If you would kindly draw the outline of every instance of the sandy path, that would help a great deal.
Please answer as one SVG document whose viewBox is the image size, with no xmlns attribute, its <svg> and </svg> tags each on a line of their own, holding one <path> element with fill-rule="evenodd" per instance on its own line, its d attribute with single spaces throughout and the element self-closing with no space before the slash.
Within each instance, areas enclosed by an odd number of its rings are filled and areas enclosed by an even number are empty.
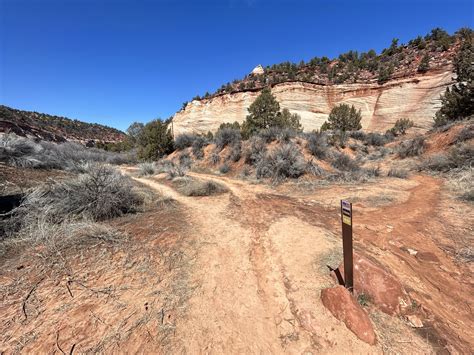
<svg viewBox="0 0 474 355">
<path fill-rule="evenodd" d="M 187 318 L 178 324 L 176 335 L 185 346 L 184 351 L 192 353 L 301 353 L 307 351 L 329 353 L 379 353 L 382 349 L 380 345 L 371 347 L 359 340 L 340 322 L 335 319 L 322 305 L 319 298 L 320 289 L 335 284 L 327 274 L 326 261 L 340 249 L 339 238 L 327 229 L 328 221 L 322 224 L 308 223 L 306 214 L 325 213 L 324 208 L 316 206 L 306 212 L 296 208 L 300 203 L 289 201 L 262 185 L 252 185 L 228 178 L 192 173 L 196 177 L 218 180 L 229 188 L 230 193 L 211 197 L 185 197 L 155 179 L 142 178 L 137 180 L 178 201 L 188 210 L 193 237 L 197 239 L 199 257 L 194 277 L 197 288 L 191 300 Z M 429 350 L 425 342 L 408 333 L 412 350 L 419 349 Z"/>
</svg>

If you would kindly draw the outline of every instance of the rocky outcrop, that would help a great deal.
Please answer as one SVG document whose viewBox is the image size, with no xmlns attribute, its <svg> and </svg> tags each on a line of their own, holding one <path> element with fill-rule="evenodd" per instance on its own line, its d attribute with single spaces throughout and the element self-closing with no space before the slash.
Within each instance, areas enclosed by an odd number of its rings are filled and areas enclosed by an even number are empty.
<svg viewBox="0 0 474 355">
<path fill-rule="evenodd" d="M 440 105 L 440 96 L 448 86 L 452 84 L 453 75 L 451 66 L 446 66 L 423 74 L 419 74 L 408 77 L 392 80 L 382 85 L 373 82 L 364 84 L 359 83 L 355 84 L 325 85 L 297 82 L 288 82 L 275 85 L 272 89 L 282 108 L 287 108 L 293 113 L 299 114 L 305 131 L 310 131 L 319 128 L 327 118 L 329 113 L 334 106 L 343 103 L 353 105 L 362 112 L 362 125 L 364 130 L 371 131 L 384 131 L 392 126 L 398 118 L 409 118 L 415 122 L 415 127 L 420 130 L 428 130 L 432 125 L 434 115 Z M 173 131 L 175 136 L 184 133 L 205 133 L 209 131 L 215 132 L 220 124 L 226 122 L 243 122 L 247 114 L 247 109 L 259 94 L 259 90 L 232 93 L 201 100 L 195 100 L 187 104 L 184 110 L 179 111 L 173 118 Z"/>
<path fill-rule="evenodd" d="M 368 259 L 354 252 L 354 292 L 357 296 L 364 295 L 383 312 L 390 315 L 400 315 L 411 303 L 409 297 L 398 279 L 388 271 L 377 265 Z M 342 262 L 338 269 L 344 280 L 344 266 Z"/>
<path fill-rule="evenodd" d="M 321 300 L 323 304 L 333 315 L 337 319 L 345 323 L 346 327 L 350 330 L 360 339 L 371 345 L 376 344 L 376 336 L 372 324 L 368 315 L 351 295 L 348 290 L 341 286 L 335 286 L 335 287 L 323 289 L 321 292 Z"/>
</svg>

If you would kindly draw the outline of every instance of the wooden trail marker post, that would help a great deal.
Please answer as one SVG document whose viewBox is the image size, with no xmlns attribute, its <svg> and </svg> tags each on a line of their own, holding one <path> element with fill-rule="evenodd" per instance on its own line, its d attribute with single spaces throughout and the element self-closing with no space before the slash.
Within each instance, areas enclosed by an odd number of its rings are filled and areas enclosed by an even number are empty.
<svg viewBox="0 0 474 355">
<path fill-rule="evenodd" d="M 343 247 L 344 269 L 344 284 L 347 289 L 353 294 L 353 244 L 352 221 L 352 203 L 345 200 L 341 200 L 341 217 L 342 227 Z"/>
</svg>

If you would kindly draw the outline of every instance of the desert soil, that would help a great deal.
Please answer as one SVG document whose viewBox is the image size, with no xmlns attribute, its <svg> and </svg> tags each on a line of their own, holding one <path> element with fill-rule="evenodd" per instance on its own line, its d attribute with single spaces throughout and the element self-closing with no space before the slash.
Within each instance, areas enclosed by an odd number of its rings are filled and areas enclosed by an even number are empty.
<svg viewBox="0 0 474 355">
<path fill-rule="evenodd" d="M 5 263 L 0 274 L 3 289 L 8 291 L 2 297 L 1 350 L 16 351 L 68 352 L 73 345 L 76 352 L 92 351 L 146 353 L 152 352 L 195 353 L 397 353 L 470 352 L 474 345 L 472 306 L 472 260 L 463 259 L 464 251 L 472 245 L 473 214 L 470 205 L 452 199 L 440 180 L 429 176 L 416 176 L 409 179 L 383 179 L 359 185 L 315 186 L 291 183 L 275 187 L 214 175 L 190 173 L 194 177 L 218 181 L 229 189 L 228 193 L 206 197 L 188 197 L 179 195 L 163 177 L 134 178 L 160 194 L 176 200 L 176 206 L 167 212 L 160 209 L 138 216 L 119 219 L 114 225 L 130 234 L 131 241 L 124 250 L 112 250 L 101 263 L 87 263 L 89 255 L 71 264 L 76 275 L 81 274 L 89 288 L 73 285 L 78 296 L 71 298 L 62 280 L 54 282 L 50 276 L 35 288 L 32 299 L 38 307 L 26 304 L 31 314 L 27 320 L 22 310 L 25 298 L 37 280 L 12 261 Z M 403 317 L 385 315 L 370 303 L 367 309 L 377 334 L 377 345 L 371 346 L 360 340 L 329 312 L 320 301 L 320 289 L 336 285 L 327 268 L 338 266 L 342 259 L 340 230 L 339 201 L 342 197 L 354 201 L 355 249 L 398 277 L 417 307 L 424 326 L 415 330 Z M 113 292 L 101 294 L 99 286 L 112 287 Z M 26 286 L 13 290 L 14 283 L 25 282 Z M 171 257 L 175 260 L 176 267 L 167 261 Z"/>
</svg>

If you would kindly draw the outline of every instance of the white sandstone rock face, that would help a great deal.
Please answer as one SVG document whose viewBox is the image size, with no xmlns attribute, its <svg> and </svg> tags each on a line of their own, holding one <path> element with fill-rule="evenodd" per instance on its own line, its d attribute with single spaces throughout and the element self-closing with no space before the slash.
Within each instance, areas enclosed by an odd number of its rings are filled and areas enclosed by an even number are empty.
<svg viewBox="0 0 474 355">
<path fill-rule="evenodd" d="M 257 65 L 252 71 L 251 74 L 258 75 L 264 74 L 264 69 L 261 65 Z"/>
<path fill-rule="evenodd" d="M 397 119 L 406 118 L 413 120 L 417 129 L 421 131 L 427 130 L 432 126 L 434 114 L 440 107 L 440 96 L 453 82 L 452 67 L 447 67 L 442 70 L 433 71 L 428 73 L 390 81 L 381 86 L 376 83 L 364 84 L 321 85 L 298 82 L 284 83 L 276 85 L 272 88 L 272 92 L 280 103 L 281 108 L 285 108 L 301 116 L 301 123 L 305 131 L 318 130 L 326 120 L 332 108 L 338 104 L 345 103 L 361 109 L 363 130 L 384 132 L 393 126 Z M 175 114 L 173 118 L 173 130 L 175 136 L 184 133 L 200 133 L 215 132 L 221 123 L 243 122 L 248 114 L 247 109 L 260 93 L 246 91 L 232 94 L 227 94 L 199 101 L 193 101 L 187 105 L 185 109 Z"/>
</svg>

